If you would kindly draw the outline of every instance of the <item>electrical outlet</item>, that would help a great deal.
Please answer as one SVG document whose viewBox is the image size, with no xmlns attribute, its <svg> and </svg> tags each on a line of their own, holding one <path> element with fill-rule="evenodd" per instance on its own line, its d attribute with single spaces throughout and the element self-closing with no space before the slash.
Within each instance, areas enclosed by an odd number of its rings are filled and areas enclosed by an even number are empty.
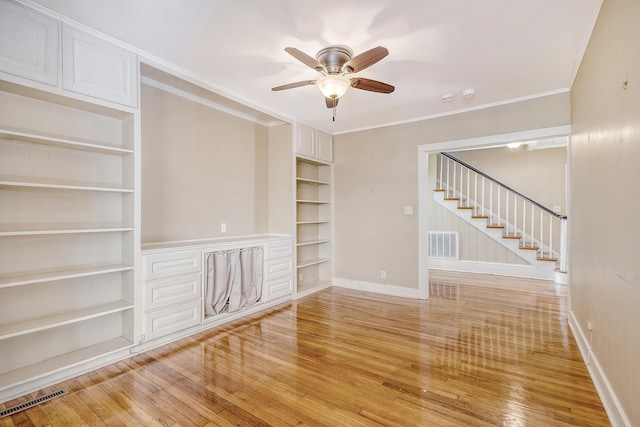
<svg viewBox="0 0 640 427">
<path fill-rule="evenodd" d="M 386 272 L 385 270 L 381 270 L 380 273 L 380 278 L 382 279 L 386 279 Z"/>
<path fill-rule="evenodd" d="M 404 210 L 403 211 L 405 215 L 412 215 L 413 213 L 413 206 L 404 206 Z"/>
<path fill-rule="evenodd" d="M 587 321 L 587 328 L 590 332 L 591 331 L 593 330 L 593 326 L 591 321 Z"/>
<path fill-rule="evenodd" d="M 227 231 L 227 224 L 225 223 L 221 223 L 220 226 L 220 230 L 223 234 L 224 233 Z"/>
</svg>

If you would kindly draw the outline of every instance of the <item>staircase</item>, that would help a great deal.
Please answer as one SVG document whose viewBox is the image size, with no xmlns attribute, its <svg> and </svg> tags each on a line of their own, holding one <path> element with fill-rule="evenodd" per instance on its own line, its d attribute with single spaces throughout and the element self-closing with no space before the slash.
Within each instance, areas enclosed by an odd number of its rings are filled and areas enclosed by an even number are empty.
<svg viewBox="0 0 640 427">
<path fill-rule="evenodd" d="M 538 270 L 536 277 L 554 279 L 556 272 L 566 272 L 567 266 L 566 241 L 566 223 L 567 217 L 556 213 L 447 153 L 439 153 L 438 158 L 437 184 L 434 194 L 434 200 L 448 210 L 523 259 Z"/>
</svg>

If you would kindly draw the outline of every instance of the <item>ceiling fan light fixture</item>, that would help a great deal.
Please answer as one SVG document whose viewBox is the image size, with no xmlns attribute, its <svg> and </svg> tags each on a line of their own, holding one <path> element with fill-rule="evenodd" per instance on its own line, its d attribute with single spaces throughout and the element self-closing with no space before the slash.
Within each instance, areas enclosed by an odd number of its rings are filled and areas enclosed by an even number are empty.
<svg viewBox="0 0 640 427">
<path fill-rule="evenodd" d="M 323 95 L 327 98 L 337 99 L 344 95 L 348 89 L 351 85 L 350 79 L 343 75 L 337 74 L 329 74 L 324 76 L 319 79 L 316 84 L 319 89 Z"/>
</svg>

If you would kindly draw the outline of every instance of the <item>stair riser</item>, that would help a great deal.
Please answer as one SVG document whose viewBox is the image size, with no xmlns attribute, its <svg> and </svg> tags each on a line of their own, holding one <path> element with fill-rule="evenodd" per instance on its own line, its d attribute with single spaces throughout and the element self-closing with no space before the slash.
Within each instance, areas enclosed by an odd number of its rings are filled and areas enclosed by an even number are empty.
<svg viewBox="0 0 640 427">
<path fill-rule="evenodd" d="M 504 229 L 487 228 L 487 219 L 472 218 L 472 210 L 462 210 L 458 209 L 458 202 L 444 200 L 444 195 L 440 192 L 434 192 L 434 198 L 438 203 L 457 216 L 472 225 L 483 233 L 490 237 L 501 245 L 525 260 L 531 265 L 547 270 L 553 270 L 555 267 L 555 263 L 546 261 L 537 261 L 537 251 L 531 250 L 523 250 L 519 249 L 520 244 L 520 240 L 516 239 L 506 239 L 502 237 L 504 232 Z"/>
</svg>

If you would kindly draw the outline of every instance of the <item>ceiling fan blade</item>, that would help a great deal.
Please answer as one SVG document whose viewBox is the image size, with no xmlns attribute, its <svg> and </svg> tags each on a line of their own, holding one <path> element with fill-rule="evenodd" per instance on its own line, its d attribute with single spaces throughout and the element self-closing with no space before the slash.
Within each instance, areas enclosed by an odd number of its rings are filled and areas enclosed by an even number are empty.
<svg viewBox="0 0 640 427">
<path fill-rule="evenodd" d="M 363 78 L 350 78 L 351 86 L 357 89 L 387 94 L 391 93 L 395 90 L 394 86 L 379 81 Z"/>
<path fill-rule="evenodd" d="M 337 107 L 339 99 L 340 98 L 333 98 L 325 97 L 326 104 L 327 108 L 333 108 Z"/>
<path fill-rule="evenodd" d="M 313 85 L 317 82 L 313 80 L 309 80 L 305 81 L 301 81 L 287 84 L 275 87 L 270 90 L 274 91 L 278 91 L 295 88 L 309 85 Z"/>
<path fill-rule="evenodd" d="M 376 63 L 388 55 L 388 50 L 382 46 L 378 46 L 360 54 L 356 56 L 344 64 L 343 71 L 347 73 L 354 72 L 358 72 L 363 70 Z"/>
<path fill-rule="evenodd" d="M 326 71 L 325 67 L 319 62 L 314 58 L 301 51 L 298 49 L 291 47 L 286 47 L 284 50 L 292 56 L 304 64 L 314 69 L 319 72 Z"/>
</svg>

